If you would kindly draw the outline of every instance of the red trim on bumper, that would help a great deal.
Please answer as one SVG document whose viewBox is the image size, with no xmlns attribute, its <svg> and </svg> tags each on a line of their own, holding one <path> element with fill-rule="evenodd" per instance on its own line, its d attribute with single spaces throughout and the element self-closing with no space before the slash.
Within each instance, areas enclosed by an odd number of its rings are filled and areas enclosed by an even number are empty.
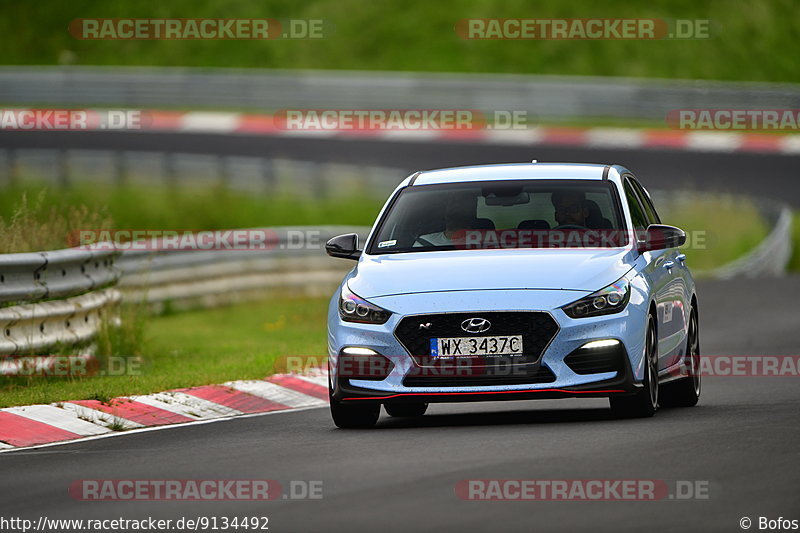
<svg viewBox="0 0 800 533">
<path fill-rule="evenodd" d="M 551 389 L 515 390 L 499 391 L 454 392 L 428 393 L 427 392 L 407 393 L 403 393 L 386 396 L 372 397 L 355 397 L 343 398 L 342 401 L 355 400 L 381 400 L 399 397 L 418 396 L 472 395 L 503 394 L 514 394 L 544 392 L 558 392 L 570 394 L 586 394 L 623 393 L 627 391 L 619 389 L 597 390 L 575 391 L 551 388 Z"/>
</svg>

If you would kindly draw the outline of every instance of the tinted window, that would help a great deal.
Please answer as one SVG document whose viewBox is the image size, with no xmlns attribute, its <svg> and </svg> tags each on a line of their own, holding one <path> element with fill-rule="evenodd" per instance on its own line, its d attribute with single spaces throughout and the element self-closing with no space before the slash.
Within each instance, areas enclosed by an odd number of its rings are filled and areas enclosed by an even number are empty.
<svg viewBox="0 0 800 533">
<path fill-rule="evenodd" d="M 625 192 L 631 214 L 634 229 L 640 230 L 645 229 L 648 225 L 648 221 L 637 195 L 629 179 L 626 179 L 624 185 Z"/>
<path fill-rule="evenodd" d="M 520 180 L 459 183 L 413 186 L 402 190 L 385 215 L 371 244 L 369 253 L 377 254 L 467 248 L 512 248 L 555 247 L 559 243 L 572 247 L 599 246 L 622 246 L 626 244 L 624 226 L 619 201 L 613 186 L 608 181 L 564 180 Z M 611 241 L 611 234 L 618 241 Z"/>
</svg>

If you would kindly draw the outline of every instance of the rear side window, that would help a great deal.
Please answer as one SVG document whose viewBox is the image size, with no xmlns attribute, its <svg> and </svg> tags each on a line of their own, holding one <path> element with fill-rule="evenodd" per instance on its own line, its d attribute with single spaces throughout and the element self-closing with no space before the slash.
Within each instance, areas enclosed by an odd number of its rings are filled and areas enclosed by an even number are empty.
<svg viewBox="0 0 800 533">
<path fill-rule="evenodd" d="M 633 225 L 635 230 L 644 230 L 648 225 L 648 221 L 639 199 L 629 179 L 626 179 L 624 185 L 625 193 L 630 210 Z"/>
</svg>

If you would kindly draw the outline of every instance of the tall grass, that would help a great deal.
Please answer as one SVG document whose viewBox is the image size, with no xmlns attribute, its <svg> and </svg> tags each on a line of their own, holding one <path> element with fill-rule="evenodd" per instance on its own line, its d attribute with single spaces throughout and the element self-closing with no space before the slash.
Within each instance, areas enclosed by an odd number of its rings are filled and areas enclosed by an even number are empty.
<svg viewBox="0 0 800 533">
<path fill-rule="evenodd" d="M 95 339 L 96 347 L 96 355 L 102 360 L 106 360 L 110 357 L 141 357 L 144 353 L 144 348 L 146 321 L 150 309 L 145 302 L 126 302 L 116 308 L 108 310 L 106 314 L 102 319 L 98 334 Z"/>
<path fill-rule="evenodd" d="M 106 207 L 101 205 L 89 206 L 81 202 L 65 202 L 46 189 L 14 190 L 14 188 L 3 189 L 0 213 L 0 253 L 26 252 L 66 248 L 68 232 L 79 229 L 111 227 L 113 223 Z"/>
<path fill-rule="evenodd" d="M 79 229 L 138 229 L 206 230 L 287 225 L 315 225 L 334 224 L 367 225 L 372 224 L 383 200 L 362 195 L 348 198 L 316 198 L 285 193 L 267 194 L 248 194 L 219 186 L 185 187 L 97 184 L 79 184 L 63 189 L 52 189 L 36 183 L 22 183 L 3 188 L 0 198 L 0 253 L 56 249 L 68 246 L 67 235 L 69 231 Z"/>
</svg>

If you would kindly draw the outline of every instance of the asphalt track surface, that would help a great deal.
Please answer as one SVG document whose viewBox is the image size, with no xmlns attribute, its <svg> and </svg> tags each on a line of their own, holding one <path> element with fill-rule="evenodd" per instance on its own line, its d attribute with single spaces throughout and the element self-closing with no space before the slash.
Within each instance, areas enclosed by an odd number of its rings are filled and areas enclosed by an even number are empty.
<svg viewBox="0 0 800 533">
<path fill-rule="evenodd" d="M 700 404 L 695 408 L 660 410 L 653 419 L 615 420 L 603 399 L 577 399 L 433 405 L 426 416 L 416 422 L 383 417 L 373 430 L 336 430 L 325 408 L 165 429 L 0 455 L 0 516 L 31 518 L 170 518 L 206 516 L 269 516 L 269 531 L 741 531 L 739 519 L 749 516 L 758 530 L 758 517 L 800 519 L 800 382 L 797 377 L 706 377 Z M 794 296 L 800 294 L 800 277 L 782 279 L 699 282 L 701 353 L 732 355 L 797 355 L 798 312 Z M 268 502 L 79 502 L 68 495 L 69 484 L 82 479 L 275 479 L 285 485 L 291 480 L 322 480 L 322 500 L 279 500 Z M 709 499 L 684 501 L 666 499 L 653 502 L 481 502 L 460 500 L 455 493 L 456 482 L 469 479 L 652 479 L 708 482 Z M 567 159 L 618 161 L 650 178 L 671 179 L 670 160 L 687 170 L 697 160 L 700 168 L 728 168 L 733 181 L 741 186 L 790 184 L 797 158 L 699 154 L 671 152 L 639 153 L 627 160 L 621 151 L 583 151 Z M 423 167 L 457 162 L 450 148 L 438 145 L 439 155 L 427 147 L 416 161 Z M 255 150 L 265 140 L 243 139 L 222 147 L 208 136 L 196 136 L 220 149 Z M 472 154 L 458 163 L 487 162 L 484 146 L 456 145 L 456 153 Z M 528 150 L 492 147 L 495 160 L 519 160 Z M 566 149 L 535 149 L 540 159 L 566 159 Z M 763 163 L 777 182 L 747 176 Z M 791 187 L 779 197 L 798 203 L 798 187 Z"/>
<path fill-rule="evenodd" d="M 682 151 L 638 148 L 622 149 L 489 143 L 370 140 L 300 138 L 283 136 L 233 135 L 189 133 L 119 132 L 6 132 L 0 132 L 0 148 L 93 149 L 139 151 L 170 151 L 188 153 L 275 157 L 314 161 L 352 163 L 397 167 L 409 172 L 440 167 L 509 162 L 524 162 L 529 160 L 605 163 L 618 163 L 632 170 L 646 187 L 653 189 L 690 188 L 737 193 L 782 200 L 800 207 L 800 155 Z"/>
<path fill-rule="evenodd" d="M 603 399 L 576 399 L 434 405 L 419 422 L 383 417 L 373 430 L 335 430 L 326 408 L 165 429 L 33 450 L 0 454 L 0 516 L 66 518 L 171 518 L 205 516 L 269 516 L 270 531 L 644 531 L 740 531 L 738 523 L 743 516 L 800 519 L 800 408 L 800 382 L 797 377 L 706 377 L 700 404 L 693 408 L 660 410 L 653 419 L 615 420 Z M 797 306 L 788 295 L 800 293 L 800 277 L 753 282 L 721 281 L 699 283 L 701 347 L 704 354 L 746 355 L 797 354 Z M 322 500 L 278 500 L 267 502 L 79 502 L 68 495 L 69 484 L 80 479 L 275 479 L 285 487 L 290 480 L 323 481 Z M 464 501 L 455 496 L 456 482 L 468 479 L 648 479 L 707 482 L 709 499 L 638 502 L 516 502 Z"/>
</svg>

